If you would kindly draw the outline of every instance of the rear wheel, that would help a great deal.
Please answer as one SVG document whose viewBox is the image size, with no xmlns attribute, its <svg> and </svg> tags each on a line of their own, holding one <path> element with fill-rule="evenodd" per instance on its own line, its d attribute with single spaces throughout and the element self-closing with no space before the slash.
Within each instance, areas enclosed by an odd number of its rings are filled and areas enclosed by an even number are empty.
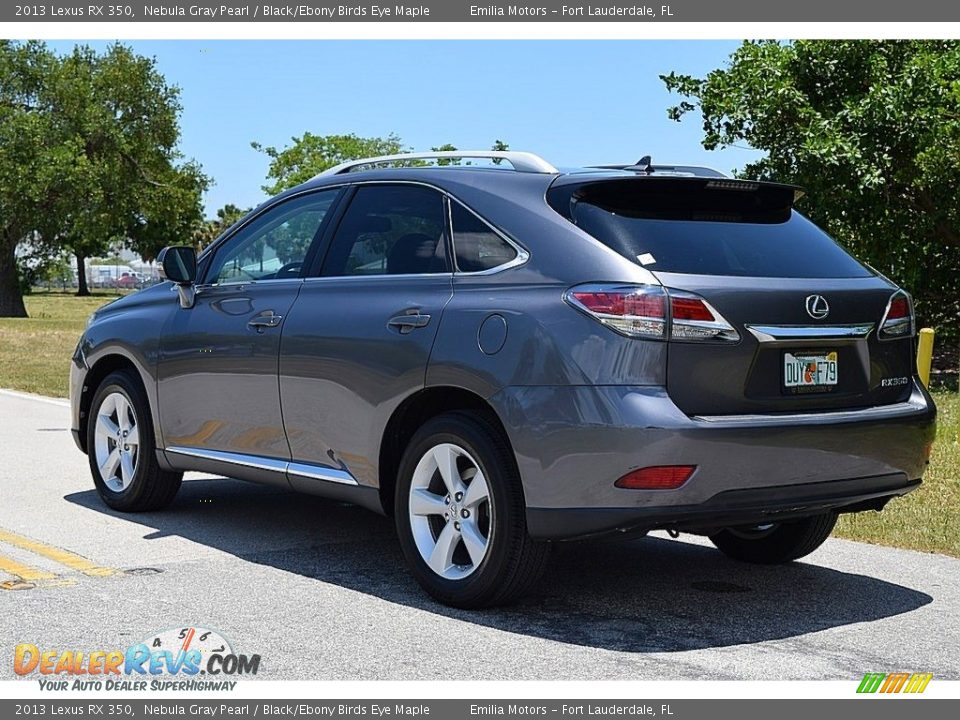
<svg viewBox="0 0 960 720">
<path fill-rule="evenodd" d="M 402 549 L 414 577 L 429 594 L 443 603 L 458 607 L 473 608 L 505 604 L 526 592 L 542 574 L 549 552 L 549 545 L 534 542 L 526 532 L 524 502 L 520 480 L 511 451 L 501 432 L 483 416 L 457 412 L 442 415 L 428 421 L 414 436 L 404 454 L 399 471 L 395 502 L 396 525 Z"/>
<path fill-rule="evenodd" d="M 162 470 L 157 461 L 152 423 L 148 401 L 139 379 L 131 370 L 121 370 L 110 374 L 103 381 L 94 396 L 88 420 L 87 435 L 88 458 L 95 485 L 105 503 L 116 510 L 132 512 L 162 509 L 170 503 L 180 487 L 183 473 Z"/>
<path fill-rule="evenodd" d="M 837 517 L 835 513 L 828 513 L 800 519 L 764 525 L 731 527 L 709 536 L 716 547 L 730 557 L 740 561 L 761 564 L 776 564 L 789 562 L 808 555 L 818 548 L 829 536 L 836 522 Z"/>
</svg>

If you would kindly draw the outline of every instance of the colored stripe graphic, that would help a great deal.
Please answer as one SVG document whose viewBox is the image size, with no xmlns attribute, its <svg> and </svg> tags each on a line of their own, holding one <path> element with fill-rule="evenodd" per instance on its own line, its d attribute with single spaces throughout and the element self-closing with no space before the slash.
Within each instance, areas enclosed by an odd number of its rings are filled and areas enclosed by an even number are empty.
<svg viewBox="0 0 960 720">
<path fill-rule="evenodd" d="M 909 693 L 914 694 L 923 693 L 933 676 L 933 673 L 916 673 L 899 672 L 895 673 L 866 673 L 855 692 L 869 694 L 878 692 L 882 694 Z"/>
<path fill-rule="evenodd" d="M 904 691 L 906 693 L 923 693 L 933 676 L 932 673 L 916 673 L 911 676 L 911 678 Z"/>
<path fill-rule="evenodd" d="M 886 676 L 884 673 L 866 673 L 860 685 L 857 690 L 857 693 L 873 693 L 877 691 L 880 685 Z"/>
</svg>

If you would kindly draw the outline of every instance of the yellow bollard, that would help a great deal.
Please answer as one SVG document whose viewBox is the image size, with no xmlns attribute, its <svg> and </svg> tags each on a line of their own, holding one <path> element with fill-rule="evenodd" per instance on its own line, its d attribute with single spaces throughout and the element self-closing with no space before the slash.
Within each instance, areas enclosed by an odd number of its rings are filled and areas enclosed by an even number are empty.
<svg viewBox="0 0 960 720">
<path fill-rule="evenodd" d="M 918 373 L 925 387 L 929 387 L 935 331 L 931 328 L 922 328 L 919 333 L 919 338 L 917 360 L 917 367 Z"/>
</svg>

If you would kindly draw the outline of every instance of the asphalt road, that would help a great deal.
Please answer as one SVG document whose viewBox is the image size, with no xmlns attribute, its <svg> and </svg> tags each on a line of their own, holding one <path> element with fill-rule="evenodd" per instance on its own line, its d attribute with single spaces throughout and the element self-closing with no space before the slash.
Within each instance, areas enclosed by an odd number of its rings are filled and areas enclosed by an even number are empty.
<svg viewBox="0 0 960 720">
<path fill-rule="evenodd" d="M 426 597 L 405 571 L 390 521 L 361 509 L 223 478 L 191 476 L 171 508 L 161 513 L 119 515 L 105 507 L 94 492 L 85 457 L 72 445 L 66 403 L 0 393 L 0 569 L 0 633 L 0 680 L 14 677 L 10 660 L 15 643 L 30 642 L 46 648 L 122 648 L 170 627 L 202 626 L 219 630 L 239 652 L 262 654 L 260 679 L 858 679 L 866 672 L 932 672 L 941 679 L 960 677 L 960 560 L 833 539 L 805 561 L 781 567 L 752 567 L 730 562 L 701 539 L 660 535 L 639 541 L 562 546 L 537 594 L 511 609 L 470 613 L 443 608 Z M 21 583 L 10 570 L 18 570 L 34 579 Z"/>
</svg>

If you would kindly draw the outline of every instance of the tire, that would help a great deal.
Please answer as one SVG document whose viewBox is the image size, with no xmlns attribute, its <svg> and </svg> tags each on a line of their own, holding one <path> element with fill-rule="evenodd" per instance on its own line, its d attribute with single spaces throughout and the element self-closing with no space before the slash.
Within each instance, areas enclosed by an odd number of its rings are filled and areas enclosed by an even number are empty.
<svg viewBox="0 0 960 720">
<path fill-rule="evenodd" d="M 837 519 L 836 513 L 828 513 L 775 524 L 767 528 L 760 526 L 752 528 L 728 528 L 709 536 L 714 545 L 729 557 L 739 561 L 760 564 L 777 564 L 786 563 L 803 557 L 813 552 L 830 536 Z"/>
<path fill-rule="evenodd" d="M 395 520 L 402 551 L 413 575 L 426 592 L 443 604 L 468 609 L 509 604 L 528 591 L 543 574 L 551 546 L 533 541 L 527 533 L 522 485 L 511 448 L 499 429 L 482 414 L 452 412 L 430 419 L 414 434 L 401 460 L 396 486 Z M 448 474 L 455 474 L 453 493 L 440 467 L 443 462 Z M 410 513 L 412 498 L 416 514 Z"/>
<path fill-rule="evenodd" d="M 132 370 L 119 370 L 108 375 L 99 386 L 94 396 L 87 422 L 87 447 L 89 464 L 97 491 L 107 506 L 126 513 L 159 510 L 170 504 L 182 483 L 182 473 L 163 470 L 158 463 L 149 403 L 139 377 Z"/>
</svg>

